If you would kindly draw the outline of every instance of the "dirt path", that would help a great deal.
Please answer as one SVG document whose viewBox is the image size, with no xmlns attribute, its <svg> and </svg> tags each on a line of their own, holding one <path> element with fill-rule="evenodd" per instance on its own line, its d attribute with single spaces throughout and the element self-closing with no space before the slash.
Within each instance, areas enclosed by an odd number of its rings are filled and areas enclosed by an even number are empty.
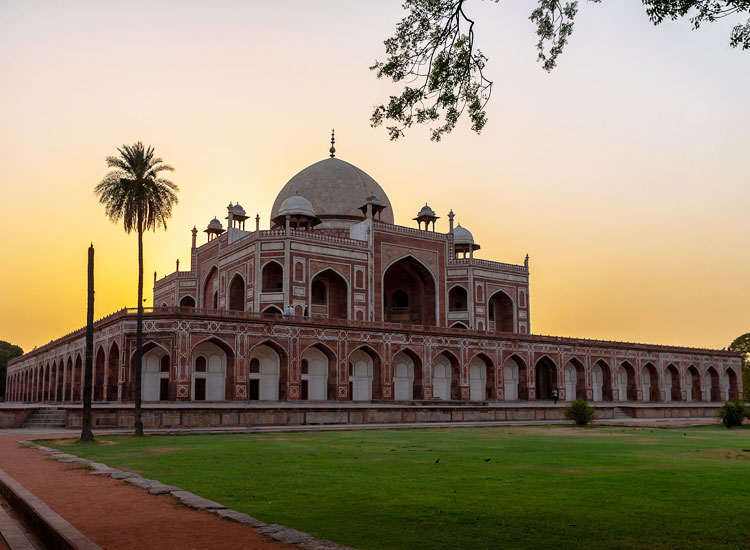
<svg viewBox="0 0 750 550">
<path fill-rule="evenodd" d="M 257 533 L 250 527 L 222 519 L 209 513 L 196 511 L 183 506 L 168 495 L 154 496 L 143 490 L 107 476 L 91 476 L 86 470 L 76 469 L 76 465 L 47 460 L 40 451 L 21 447 L 16 442 L 30 436 L 18 435 L 0 435 L 0 467 L 69 522 L 100 546 L 108 550 L 140 548 L 172 550 L 201 549 L 246 549 L 279 550 L 300 548 L 280 543 Z"/>
</svg>

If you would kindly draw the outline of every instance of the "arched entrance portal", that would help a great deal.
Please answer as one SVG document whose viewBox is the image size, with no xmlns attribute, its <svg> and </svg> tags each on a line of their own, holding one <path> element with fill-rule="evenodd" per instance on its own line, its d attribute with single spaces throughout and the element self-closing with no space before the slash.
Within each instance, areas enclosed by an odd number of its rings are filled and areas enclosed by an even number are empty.
<svg viewBox="0 0 750 550">
<path fill-rule="evenodd" d="M 374 351 L 367 347 L 361 347 L 354 351 L 349 358 L 349 367 L 350 389 L 351 400 L 356 401 L 382 400 L 381 364 L 379 356 Z"/>
<path fill-rule="evenodd" d="M 553 399 L 552 391 L 557 389 L 557 368 L 554 362 L 548 356 L 544 356 L 537 362 L 535 367 L 536 375 L 536 398 L 539 400 L 548 400 Z"/>
<path fill-rule="evenodd" d="M 618 395 L 619 401 L 636 401 L 637 395 L 637 391 L 635 381 L 635 372 L 632 366 L 629 362 L 625 361 L 619 366 L 617 377 Z"/>
<path fill-rule="evenodd" d="M 93 386 L 93 401 L 103 401 L 104 397 L 105 361 L 106 363 L 105 355 L 103 347 L 99 347 L 94 365 Z"/>
<path fill-rule="evenodd" d="M 687 370 L 686 375 L 686 397 L 687 401 L 701 401 L 702 399 L 700 381 L 700 376 L 695 366 L 691 365 Z"/>
<path fill-rule="evenodd" d="M 476 401 L 492 400 L 496 398 L 495 389 L 495 377 L 494 366 L 491 360 L 485 355 L 480 353 L 471 359 L 469 363 L 470 399 Z"/>
<path fill-rule="evenodd" d="M 734 370 L 731 369 L 727 369 L 726 372 L 725 384 L 726 388 L 726 400 L 735 400 L 739 399 L 739 396 L 737 380 L 738 378 Z"/>
<path fill-rule="evenodd" d="M 411 356 L 402 351 L 394 355 L 393 363 L 394 377 L 393 375 L 394 391 L 394 399 L 397 401 L 406 401 L 414 399 L 414 390 L 415 368 L 414 361 Z"/>
<path fill-rule="evenodd" d="M 311 299 L 311 311 L 313 315 L 323 316 L 328 318 L 341 319 L 348 319 L 348 287 L 346 281 L 341 275 L 332 269 L 327 269 L 317 274 L 312 280 L 310 293 Z"/>
<path fill-rule="evenodd" d="M 224 348 L 212 340 L 202 342 L 193 348 L 191 355 L 192 374 L 191 379 L 191 399 L 198 401 L 224 401 L 226 394 L 226 381 L 230 358 Z"/>
<path fill-rule="evenodd" d="M 504 397 L 506 401 L 528 400 L 528 370 L 525 363 L 520 357 L 514 355 L 505 360 L 503 367 Z"/>
<path fill-rule="evenodd" d="M 152 344 L 143 347 L 149 350 L 143 356 L 142 363 L 143 367 L 142 378 L 142 399 L 145 401 L 160 401 L 169 399 L 169 389 L 170 357 L 167 351 L 160 346 Z"/>
<path fill-rule="evenodd" d="M 305 400 L 320 401 L 327 400 L 328 396 L 329 358 L 323 351 L 315 347 L 310 347 L 302 354 L 301 363 L 301 399 Z"/>
<path fill-rule="evenodd" d="M 585 382 L 585 370 L 583 365 L 577 358 L 572 358 L 567 363 L 564 369 L 565 395 L 566 401 L 573 401 L 577 399 L 586 399 Z"/>
<path fill-rule="evenodd" d="M 592 385 L 593 401 L 612 401 L 612 382 L 610 369 L 606 362 L 602 360 L 598 360 L 594 365 L 592 369 Z"/>
<path fill-rule="evenodd" d="M 460 399 L 460 373 L 458 361 L 453 355 L 447 352 L 442 352 L 436 356 L 433 362 L 433 396 L 435 399 L 448 400 L 456 400 Z"/>
<path fill-rule="evenodd" d="M 218 293 L 219 281 L 218 270 L 214 265 L 209 272 L 205 280 L 203 288 L 203 308 L 210 309 L 218 309 Z"/>
<path fill-rule="evenodd" d="M 113 342 L 109 352 L 108 362 L 107 383 L 107 401 L 118 401 L 119 369 L 119 354 L 120 356 L 119 348 L 116 342 Z"/>
<path fill-rule="evenodd" d="M 659 402 L 658 374 L 653 364 L 647 363 L 642 370 L 641 376 L 643 401 Z"/>
<path fill-rule="evenodd" d="M 666 367 L 664 379 L 665 393 L 665 402 L 679 401 L 681 400 L 680 381 L 679 374 L 676 367 L 671 364 Z"/>
<path fill-rule="evenodd" d="M 252 401 L 274 401 L 279 399 L 279 386 L 281 362 L 279 355 L 273 348 L 264 344 L 254 347 L 249 357 L 248 392 L 248 399 Z"/>
<path fill-rule="evenodd" d="M 229 289 L 229 310 L 240 311 L 245 311 L 245 282 L 241 275 L 236 274 L 231 281 Z"/>
<path fill-rule="evenodd" d="M 499 332 L 515 332 L 514 308 L 512 299 L 504 291 L 498 291 L 489 298 L 488 303 L 489 330 Z"/>
<path fill-rule="evenodd" d="M 431 273 L 418 261 L 414 257 L 408 256 L 397 261 L 388 267 L 383 277 L 383 318 L 385 322 L 390 322 L 436 326 L 436 299 L 435 282 Z"/>
</svg>

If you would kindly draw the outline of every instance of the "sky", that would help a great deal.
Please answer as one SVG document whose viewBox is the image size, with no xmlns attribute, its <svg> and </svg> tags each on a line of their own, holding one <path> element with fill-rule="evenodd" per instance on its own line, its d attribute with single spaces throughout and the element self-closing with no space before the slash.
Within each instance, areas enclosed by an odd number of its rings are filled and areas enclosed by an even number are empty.
<svg viewBox="0 0 750 550">
<path fill-rule="evenodd" d="M 92 190 L 107 171 L 104 159 L 123 144 L 142 140 L 174 167 L 180 200 L 166 229 L 145 236 L 145 292 L 150 306 L 153 271 L 162 276 L 174 271 L 176 259 L 187 269 L 192 226 L 202 230 L 213 216 L 225 217 L 227 202 L 238 202 L 267 229 L 274 196 L 297 171 L 327 156 L 331 128 L 335 128 L 337 156 L 362 168 L 381 184 L 393 205 L 396 223 L 408 226 L 425 201 L 441 216 L 436 229 L 447 232 L 447 211 L 452 210 L 481 246 L 479 257 L 515 264 L 530 254 L 531 329 L 533 333 L 721 349 L 750 329 L 750 100 L 750 52 L 729 48 L 730 20 L 692 30 L 688 20 L 651 25 L 640 2 L 582 3 L 573 36 L 551 75 L 536 62 L 535 28 L 528 18 L 536 2 L 468 2 L 467 11 L 476 21 L 476 43 L 489 59 L 485 74 L 494 82 L 486 128 L 477 136 L 463 123 L 440 143 L 430 142 L 428 128 L 413 128 L 397 143 L 368 122 L 373 108 L 399 89 L 377 78 L 367 67 L 384 56 L 383 43 L 404 13 L 398 0 L 280 0 L 276 2 L 65 2 L 0 0 L 0 229 L 3 263 L 0 273 L 0 338 L 30 349 L 84 326 L 86 311 L 86 253 L 92 241 L 96 250 L 96 319 L 136 302 L 137 238 L 108 221 Z"/>
</svg>

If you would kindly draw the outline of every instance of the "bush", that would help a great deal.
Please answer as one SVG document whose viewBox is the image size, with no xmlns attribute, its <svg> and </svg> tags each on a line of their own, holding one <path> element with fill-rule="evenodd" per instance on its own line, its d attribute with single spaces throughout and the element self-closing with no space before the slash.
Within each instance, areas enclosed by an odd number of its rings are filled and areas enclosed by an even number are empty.
<svg viewBox="0 0 750 550">
<path fill-rule="evenodd" d="M 731 400 L 726 402 L 718 411 L 719 418 L 720 416 L 725 427 L 729 428 L 741 426 L 743 422 L 743 418 L 750 415 L 750 409 L 743 403 L 737 400 Z"/>
<path fill-rule="evenodd" d="M 596 417 L 595 411 L 584 399 L 578 399 L 566 408 L 564 415 L 566 419 L 574 421 L 576 425 L 582 426 L 587 424 Z"/>
</svg>

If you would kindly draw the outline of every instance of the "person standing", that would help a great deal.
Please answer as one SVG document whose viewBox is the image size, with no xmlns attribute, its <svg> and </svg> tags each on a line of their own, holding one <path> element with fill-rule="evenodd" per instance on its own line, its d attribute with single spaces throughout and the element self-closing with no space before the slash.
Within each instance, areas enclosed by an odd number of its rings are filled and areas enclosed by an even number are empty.
<svg viewBox="0 0 750 550">
<path fill-rule="evenodd" d="M 552 392 L 552 397 L 554 401 L 555 404 L 557 404 L 558 400 L 558 395 L 559 397 L 558 391 L 557 389 L 553 389 Z"/>
</svg>

